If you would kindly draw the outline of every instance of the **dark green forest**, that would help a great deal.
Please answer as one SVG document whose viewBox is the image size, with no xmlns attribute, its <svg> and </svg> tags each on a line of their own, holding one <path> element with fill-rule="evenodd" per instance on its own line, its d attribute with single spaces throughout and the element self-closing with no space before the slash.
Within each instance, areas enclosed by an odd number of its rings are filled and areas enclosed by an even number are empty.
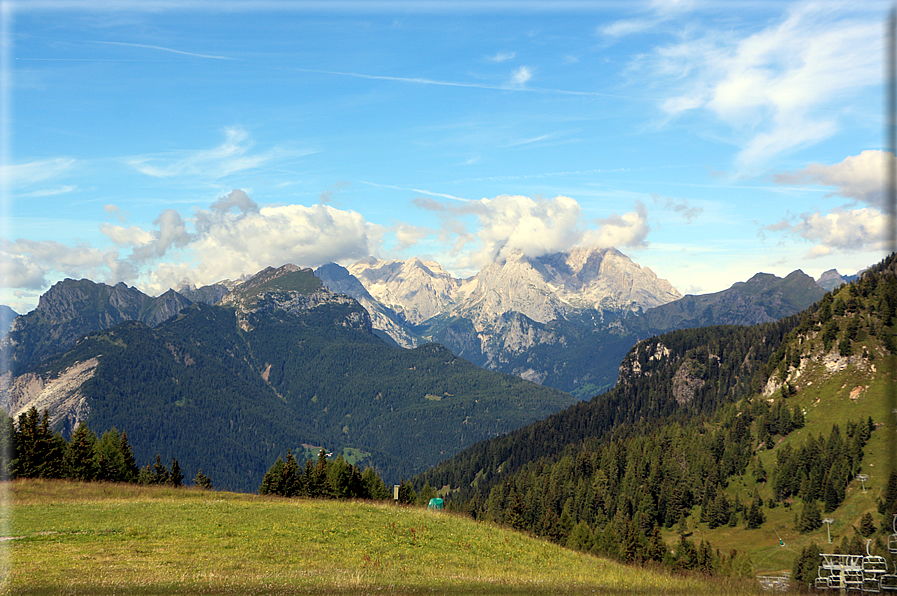
<svg viewBox="0 0 897 596">
<path fill-rule="evenodd" d="M 195 304 L 154 329 L 132 321 L 89 335 L 64 355 L 48 362 L 38 372 L 49 377 L 73 364 L 95 357 L 99 360 L 94 376 L 81 387 L 90 402 L 89 426 L 102 433 L 113 427 L 127 428 L 138 459 L 182 457 L 182 464 L 192 469 L 201 466 L 223 488 L 254 492 L 270 464 L 288 449 L 300 454 L 304 445 L 320 446 L 337 453 L 348 447 L 368 455 L 365 461 L 391 482 L 409 476 L 486 437 L 495 436 L 559 410 L 575 401 L 570 396 L 511 376 L 485 371 L 433 343 L 411 350 L 389 347 L 368 331 L 341 324 L 364 311 L 356 302 L 324 304 L 297 312 L 270 310 L 246 314 L 241 328 L 233 308 Z"/>
</svg>

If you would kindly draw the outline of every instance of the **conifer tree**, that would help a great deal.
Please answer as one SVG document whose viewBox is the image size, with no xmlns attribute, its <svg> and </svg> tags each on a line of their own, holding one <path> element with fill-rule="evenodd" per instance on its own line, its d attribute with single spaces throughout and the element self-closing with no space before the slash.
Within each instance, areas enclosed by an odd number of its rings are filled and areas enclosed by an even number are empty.
<svg viewBox="0 0 897 596">
<path fill-rule="evenodd" d="M 151 471 L 151 483 L 160 485 L 168 483 L 169 477 L 169 471 L 161 462 L 161 457 L 157 453 L 155 462 L 152 466 Z"/>
<path fill-rule="evenodd" d="M 128 482 L 132 482 L 136 481 L 139 470 L 125 431 L 122 431 L 119 447 L 122 457 L 122 480 Z"/>
<path fill-rule="evenodd" d="M 176 458 L 172 458 L 171 469 L 166 482 L 175 488 L 183 486 L 184 475 L 182 472 L 178 462 Z"/>
<path fill-rule="evenodd" d="M 197 474 L 194 480 L 194 484 L 204 490 L 210 490 L 213 488 L 211 479 L 207 475 L 203 474 L 202 470 L 200 469 Z"/>
<path fill-rule="evenodd" d="M 798 523 L 798 527 L 797 528 L 800 533 L 807 533 L 817 529 L 822 526 L 822 518 L 817 503 L 812 500 L 804 504 Z"/>
<path fill-rule="evenodd" d="M 877 529 L 873 518 L 871 513 L 867 512 L 862 516 L 860 523 L 859 532 L 862 536 L 867 538 L 871 536 L 875 533 Z"/>
<path fill-rule="evenodd" d="M 94 448 L 96 441 L 96 437 L 83 421 L 78 426 L 72 435 L 63 459 L 64 468 L 66 477 L 74 480 L 91 481 L 97 479 L 98 467 L 94 458 Z"/>
<path fill-rule="evenodd" d="M 29 411 L 20 415 L 18 422 L 18 429 L 15 434 L 15 458 L 13 465 L 15 475 L 21 477 L 38 478 L 62 478 L 64 467 L 63 458 L 67 448 L 67 443 L 61 436 L 50 429 L 48 411 L 44 410 L 42 415 L 38 414 L 36 408 L 32 407 Z"/>
<path fill-rule="evenodd" d="M 259 490 L 259 494 L 266 495 L 282 494 L 282 484 L 284 463 L 280 456 L 268 470 L 263 477 Z"/>
</svg>

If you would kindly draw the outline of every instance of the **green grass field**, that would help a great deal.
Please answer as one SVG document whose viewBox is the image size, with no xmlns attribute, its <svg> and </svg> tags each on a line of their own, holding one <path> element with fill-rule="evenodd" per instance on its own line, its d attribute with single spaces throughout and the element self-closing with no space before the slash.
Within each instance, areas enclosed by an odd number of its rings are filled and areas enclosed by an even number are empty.
<svg viewBox="0 0 897 596">
<path fill-rule="evenodd" d="M 2 551 L 6 593 L 21 594 L 630 594 L 746 594 L 759 592 L 755 581 L 678 576 L 662 570 L 630 567 L 578 553 L 492 525 L 449 514 L 383 504 L 273 498 L 254 495 L 154 487 L 56 481 L 20 480 L 5 484 Z"/>
</svg>

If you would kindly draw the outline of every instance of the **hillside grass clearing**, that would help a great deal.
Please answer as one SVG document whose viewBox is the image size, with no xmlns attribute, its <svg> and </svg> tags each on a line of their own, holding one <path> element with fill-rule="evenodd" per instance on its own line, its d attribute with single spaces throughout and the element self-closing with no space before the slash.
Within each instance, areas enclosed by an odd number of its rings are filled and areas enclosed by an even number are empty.
<svg viewBox="0 0 897 596">
<path fill-rule="evenodd" d="M 289 499 L 243 494 L 143 486 L 39 480 L 20 480 L 4 483 L 9 505 L 2 510 L 4 560 L 8 569 L 4 588 L 15 594 L 595 594 L 745 594 L 758 592 L 756 582 L 674 575 L 660 569 L 631 567 L 568 550 L 500 527 L 445 513 L 378 503 Z"/>
</svg>

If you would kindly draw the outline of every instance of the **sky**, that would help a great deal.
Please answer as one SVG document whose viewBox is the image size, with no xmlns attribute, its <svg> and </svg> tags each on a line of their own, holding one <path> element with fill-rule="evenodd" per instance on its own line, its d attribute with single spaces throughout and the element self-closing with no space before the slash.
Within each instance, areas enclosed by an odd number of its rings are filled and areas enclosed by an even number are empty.
<svg viewBox="0 0 897 596">
<path fill-rule="evenodd" d="M 22 314 L 34 308 L 40 295 L 63 278 L 126 283 L 154 296 L 183 283 L 202 285 L 289 263 L 311 267 L 334 261 L 345 266 L 366 257 L 434 260 L 460 278 L 517 249 L 532 257 L 582 246 L 615 247 L 686 294 L 720 291 L 761 271 L 783 276 L 798 268 L 815 278 L 831 268 L 850 275 L 884 258 L 882 41 L 888 2 L 687 1 L 343 1 L 3 0 L 0 4 L 0 247 L 3 281 L 0 300 Z"/>
</svg>

